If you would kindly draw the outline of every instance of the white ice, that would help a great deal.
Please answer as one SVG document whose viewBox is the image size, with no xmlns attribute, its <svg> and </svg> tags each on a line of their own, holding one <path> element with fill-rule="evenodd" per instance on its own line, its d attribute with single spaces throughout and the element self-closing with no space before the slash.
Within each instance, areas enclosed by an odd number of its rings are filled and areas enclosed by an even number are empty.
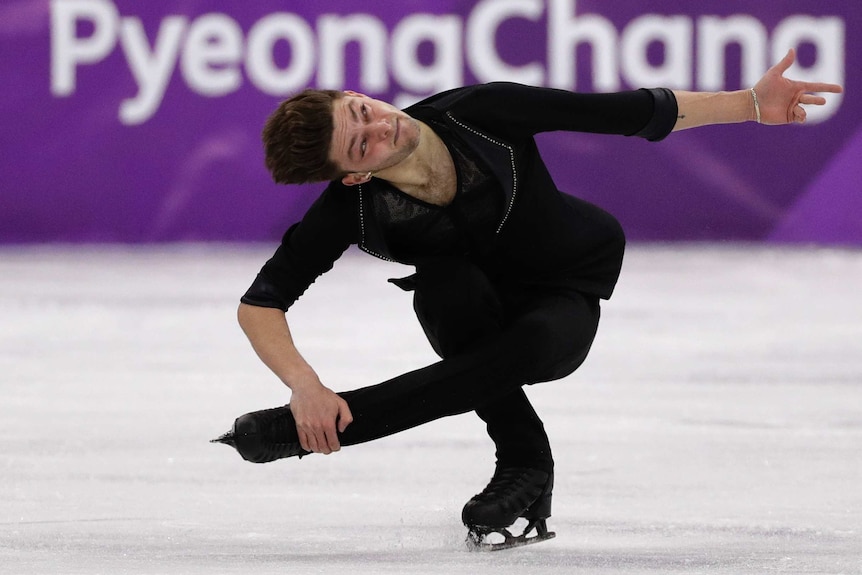
<svg viewBox="0 0 862 575">
<path fill-rule="evenodd" d="M 632 246 L 615 298 L 604 305 L 599 336 L 585 365 L 571 377 L 527 389 L 552 438 L 557 465 L 551 542 L 501 553 L 470 553 L 464 548 L 460 506 L 484 485 L 493 470 L 493 449 L 478 418 L 468 413 L 335 454 L 257 465 L 246 463 L 230 448 L 207 443 L 245 412 L 286 403 L 290 394 L 259 362 L 235 322 L 235 306 L 272 246 L 202 246 L 141 248 L 2 248 L 0 261 L 0 574 L 437 574 L 862 573 L 862 251 L 754 246 Z M 384 280 L 411 270 L 351 251 L 289 312 L 297 345 L 325 382 L 338 391 L 374 383 L 435 360 L 412 315 L 410 297 Z"/>
</svg>

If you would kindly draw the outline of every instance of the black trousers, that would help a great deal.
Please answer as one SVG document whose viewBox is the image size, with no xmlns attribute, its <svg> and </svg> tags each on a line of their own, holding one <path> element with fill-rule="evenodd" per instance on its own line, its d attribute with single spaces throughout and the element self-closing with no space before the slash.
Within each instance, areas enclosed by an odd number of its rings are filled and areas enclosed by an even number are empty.
<svg viewBox="0 0 862 575">
<path fill-rule="evenodd" d="M 369 441 L 405 430 L 442 417 L 474 411 L 486 422 L 489 435 L 496 445 L 498 466 L 527 466 L 548 470 L 554 468 L 551 450 L 543 425 L 522 389 L 523 385 L 558 379 L 570 374 L 582 364 L 594 339 L 600 315 L 598 298 L 567 289 L 493 285 L 479 269 L 464 260 L 443 260 L 421 267 L 409 281 L 414 292 L 414 308 L 430 343 L 443 360 L 376 385 L 340 393 L 350 407 L 354 420 L 339 437 L 343 446 Z"/>
</svg>

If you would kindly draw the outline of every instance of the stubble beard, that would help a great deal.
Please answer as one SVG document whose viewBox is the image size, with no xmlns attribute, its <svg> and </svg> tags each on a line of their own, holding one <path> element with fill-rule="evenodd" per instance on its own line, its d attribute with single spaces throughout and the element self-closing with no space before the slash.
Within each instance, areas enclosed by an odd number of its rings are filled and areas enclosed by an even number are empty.
<svg viewBox="0 0 862 575">
<path fill-rule="evenodd" d="M 384 165 L 373 171 L 379 171 L 396 165 L 407 159 L 419 146 L 421 130 L 417 120 L 407 115 L 398 117 L 399 128 L 397 142 L 397 149 Z"/>
</svg>

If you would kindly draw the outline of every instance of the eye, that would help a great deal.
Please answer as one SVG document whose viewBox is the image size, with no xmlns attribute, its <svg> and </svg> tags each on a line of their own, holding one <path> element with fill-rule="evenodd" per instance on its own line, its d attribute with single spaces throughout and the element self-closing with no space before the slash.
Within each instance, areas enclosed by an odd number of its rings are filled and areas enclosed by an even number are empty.
<svg viewBox="0 0 862 575">
<path fill-rule="evenodd" d="M 360 145 L 361 156 L 364 157 L 366 152 L 367 146 L 367 140 L 363 140 Z"/>
<path fill-rule="evenodd" d="M 361 107 L 361 113 L 364 118 L 367 118 L 368 116 L 368 112 L 367 108 L 365 104 L 362 104 Z"/>
</svg>

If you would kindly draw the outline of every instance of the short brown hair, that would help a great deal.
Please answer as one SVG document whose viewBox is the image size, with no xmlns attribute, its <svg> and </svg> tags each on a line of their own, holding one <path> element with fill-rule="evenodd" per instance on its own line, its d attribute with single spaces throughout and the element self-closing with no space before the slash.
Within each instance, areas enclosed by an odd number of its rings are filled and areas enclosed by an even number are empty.
<svg viewBox="0 0 862 575">
<path fill-rule="evenodd" d="M 343 96 L 343 92 L 331 90 L 307 89 L 302 92 L 282 102 L 267 120 L 262 133 L 265 155 L 265 164 L 276 183 L 295 184 L 333 180 L 345 174 L 329 157 L 333 128 L 332 110 L 334 101 Z"/>
</svg>

